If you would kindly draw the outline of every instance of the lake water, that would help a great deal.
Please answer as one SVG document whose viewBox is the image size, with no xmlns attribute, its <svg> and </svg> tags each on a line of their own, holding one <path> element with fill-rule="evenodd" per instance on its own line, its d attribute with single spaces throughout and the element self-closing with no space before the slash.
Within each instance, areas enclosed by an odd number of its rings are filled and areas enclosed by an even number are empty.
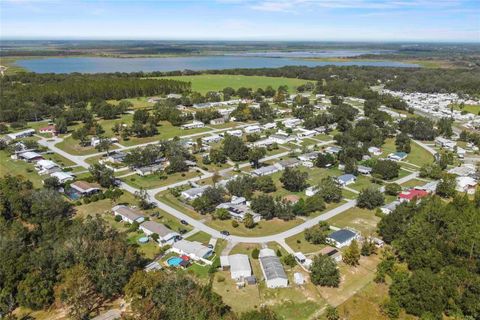
<svg viewBox="0 0 480 320">
<path fill-rule="evenodd" d="M 196 70 L 194 71 L 217 69 L 252 68 L 276 68 L 286 66 L 296 66 L 300 65 L 309 67 L 330 65 L 343 66 L 349 66 L 353 65 L 362 66 L 393 67 L 418 67 L 418 65 L 392 61 L 364 61 L 330 62 L 302 60 L 297 58 L 279 57 L 236 56 L 197 56 L 193 57 L 142 58 L 112 58 L 90 57 L 71 57 L 28 59 L 16 61 L 16 65 L 37 73 L 70 73 L 74 72 L 85 73 L 139 72 L 189 70 Z"/>
</svg>

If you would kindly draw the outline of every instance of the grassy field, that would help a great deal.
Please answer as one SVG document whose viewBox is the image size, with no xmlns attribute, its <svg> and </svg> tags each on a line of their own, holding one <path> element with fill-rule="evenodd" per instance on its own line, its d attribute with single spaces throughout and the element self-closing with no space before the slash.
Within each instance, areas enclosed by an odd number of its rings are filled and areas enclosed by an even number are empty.
<svg viewBox="0 0 480 320">
<path fill-rule="evenodd" d="M 234 228 L 232 225 L 232 220 L 210 220 L 205 223 L 209 226 L 218 230 L 225 230 L 229 231 L 232 235 L 245 236 L 264 236 L 278 233 L 289 229 L 302 223 L 304 221 L 300 219 L 296 219 L 288 221 L 284 221 L 280 219 L 262 220 L 256 224 L 255 228 L 249 229 L 247 228 L 240 222 L 238 227 Z"/>
<path fill-rule="evenodd" d="M 350 227 L 355 229 L 359 231 L 363 234 L 371 234 L 375 232 L 376 226 L 380 219 L 379 217 L 375 216 L 374 211 L 370 210 L 363 209 L 356 207 L 348 210 L 328 220 L 329 224 L 340 228 L 345 227 Z"/>
<path fill-rule="evenodd" d="M 207 246 L 211 238 L 211 236 L 204 232 L 200 231 L 187 238 L 186 239 L 186 240 L 193 241 L 197 241 Z"/>
<path fill-rule="evenodd" d="M 480 105 L 464 105 L 462 109 L 458 104 L 453 104 L 453 108 L 456 110 L 465 111 L 476 115 L 480 114 Z"/>
<path fill-rule="evenodd" d="M 429 163 L 433 162 L 433 156 L 427 151 L 414 142 L 412 140 L 411 145 L 411 151 L 407 157 L 404 161 L 418 166 L 422 166 Z M 395 143 L 393 138 L 385 139 L 385 144 L 382 146 L 383 152 L 381 156 L 385 158 L 389 154 L 396 151 Z"/>
<path fill-rule="evenodd" d="M 125 177 L 120 180 L 138 189 L 140 188 L 149 189 L 155 188 L 168 185 L 180 181 L 190 179 L 199 175 L 196 171 L 189 171 L 187 172 L 170 174 L 166 175 L 161 179 L 158 174 L 153 174 L 145 176 L 140 176 L 136 174 Z"/>
<path fill-rule="evenodd" d="M 305 236 L 304 232 L 303 232 L 296 235 L 286 239 L 286 243 L 295 251 L 299 251 L 305 254 L 318 252 L 320 250 L 325 247 L 325 245 L 319 244 L 320 245 L 313 244 L 305 240 Z"/>
<path fill-rule="evenodd" d="M 34 168 L 34 165 L 21 160 L 12 160 L 9 153 L 3 150 L 0 153 L 0 176 L 4 176 L 8 174 L 15 176 L 19 175 L 23 176 L 32 182 L 34 186 L 38 188 L 42 186 L 42 179 L 37 173 Z"/>
<path fill-rule="evenodd" d="M 296 87 L 308 82 L 306 80 L 277 77 L 252 76 L 230 75 L 214 75 L 204 74 L 206 75 L 182 76 L 168 77 L 174 79 L 193 83 L 192 84 L 192 90 L 204 94 L 209 91 L 219 91 L 226 87 L 231 87 L 235 89 L 242 87 L 252 88 L 254 90 L 261 88 L 265 89 L 268 86 L 272 86 L 275 90 L 281 85 L 287 85 L 290 92 L 295 92 Z"/>
</svg>

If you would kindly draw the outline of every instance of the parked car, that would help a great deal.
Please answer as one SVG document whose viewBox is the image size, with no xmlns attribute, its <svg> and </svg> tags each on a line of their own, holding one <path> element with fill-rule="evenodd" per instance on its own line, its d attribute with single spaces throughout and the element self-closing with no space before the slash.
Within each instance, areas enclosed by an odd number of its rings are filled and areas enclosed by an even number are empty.
<svg viewBox="0 0 480 320">
<path fill-rule="evenodd" d="M 225 236 L 229 236 L 230 235 L 229 231 L 225 230 L 222 230 L 220 233 Z"/>
<path fill-rule="evenodd" d="M 180 219 L 181 224 L 186 225 L 188 225 L 188 222 L 187 221 L 182 219 L 181 221 Z"/>
</svg>

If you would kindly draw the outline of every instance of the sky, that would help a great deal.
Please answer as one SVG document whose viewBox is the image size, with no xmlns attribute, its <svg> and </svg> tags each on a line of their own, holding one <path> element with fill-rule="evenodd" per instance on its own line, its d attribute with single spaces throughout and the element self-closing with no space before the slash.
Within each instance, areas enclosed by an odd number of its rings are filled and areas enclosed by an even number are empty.
<svg viewBox="0 0 480 320">
<path fill-rule="evenodd" d="M 480 42 L 480 0 L 267 0 L 178 0 L 174 1 L 160 0 L 99 0 L 95 1 L 63 0 L 0 0 L 0 39 L 56 39 L 193 40 L 276 40 L 349 41 L 429 41 Z"/>
</svg>

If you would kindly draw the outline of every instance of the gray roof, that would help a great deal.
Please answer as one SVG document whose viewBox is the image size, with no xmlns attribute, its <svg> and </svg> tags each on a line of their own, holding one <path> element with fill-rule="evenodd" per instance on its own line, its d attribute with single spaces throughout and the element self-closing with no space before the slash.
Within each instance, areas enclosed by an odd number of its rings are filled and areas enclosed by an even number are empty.
<svg viewBox="0 0 480 320">
<path fill-rule="evenodd" d="M 356 237 L 356 233 L 350 230 L 345 229 L 341 229 L 339 230 L 334 232 L 329 235 L 328 238 L 334 240 L 339 243 L 343 243 L 355 237 Z"/>
<path fill-rule="evenodd" d="M 264 275 L 265 273 L 266 280 L 277 279 L 277 278 L 288 279 L 288 278 L 281 263 L 279 258 L 276 256 L 265 256 L 259 258 L 261 263 L 262 268 L 264 271 Z"/>
<path fill-rule="evenodd" d="M 133 221 L 135 221 L 140 218 L 143 218 L 143 216 L 140 212 L 139 210 L 135 209 L 122 205 L 119 205 L 112 208 L 112 209 L 115 213 L 128 218 L 129 219 Z"/>
<path fill-rule="evenodd" d="M 289 159 L 282 160 L 278 162 L 279 165 L 283 167 L 289 167 L 298 164 L 300 161 L 297 159 L 293 158 L 289 158 Z"/>
<path fill-rule="evenodd" d="M 244 254 L 236 254 L 228 256 L 228 258 L 230 266 L 230 270 L 233 272 L 249 271 L 251 274 L 251 268 L 248 256 Z"/>
<path fill-rule="evenodd" d="M 272 165 L 268 166 L 267 166 L 256 169 L 252 171 L 252 174 L 261 175 L 270 173 L 278 171 L 278 169 L 276 166 Z"/>
<path fill-rule="evenodd" d="M 396 209 L 396 208 L 401 202 L 397 200 L 395 201 L 394 201 L 390 203 L 383 206 L 382 208 L 392 211 Z"/>
<path fill-rule="evenodd" d="M 171 230 L 162 224 L 159 223 L 154 221 L 145 221 L 140 225 L 144 228 L 152 232 L 157 234 L 161 237 L 163 237 L 176 232 Z"/>
<path fill-rule="evenodd" d="M 197 187 L 186 190 L 182 192 L 182 193 L 186 194 L 191 197 L 194 197 L 203 193 L 209 186 L 204 186 L 200 187 Z"/>
<path fill-rule="evenodd" d="M 347 182 L 351 180 L 352 179 L 356 179 L 356 177 L 354 175 L 350 174 L 344 174 L 346 175 L 342 175 L 338 177 L 337 176 L 337 180 L 343 182 Z"/>
<path fill-rule="evenodd" d="M 195 254 L 197 257 L 206 258 L 212 254 L 212 249 L 211 249 L 196 241 L 180 240 L 181 241 L 175 242 L 172 246 L 172 247 L 180 250 L 186 253 L 187 254 Z"/>
</svg>

